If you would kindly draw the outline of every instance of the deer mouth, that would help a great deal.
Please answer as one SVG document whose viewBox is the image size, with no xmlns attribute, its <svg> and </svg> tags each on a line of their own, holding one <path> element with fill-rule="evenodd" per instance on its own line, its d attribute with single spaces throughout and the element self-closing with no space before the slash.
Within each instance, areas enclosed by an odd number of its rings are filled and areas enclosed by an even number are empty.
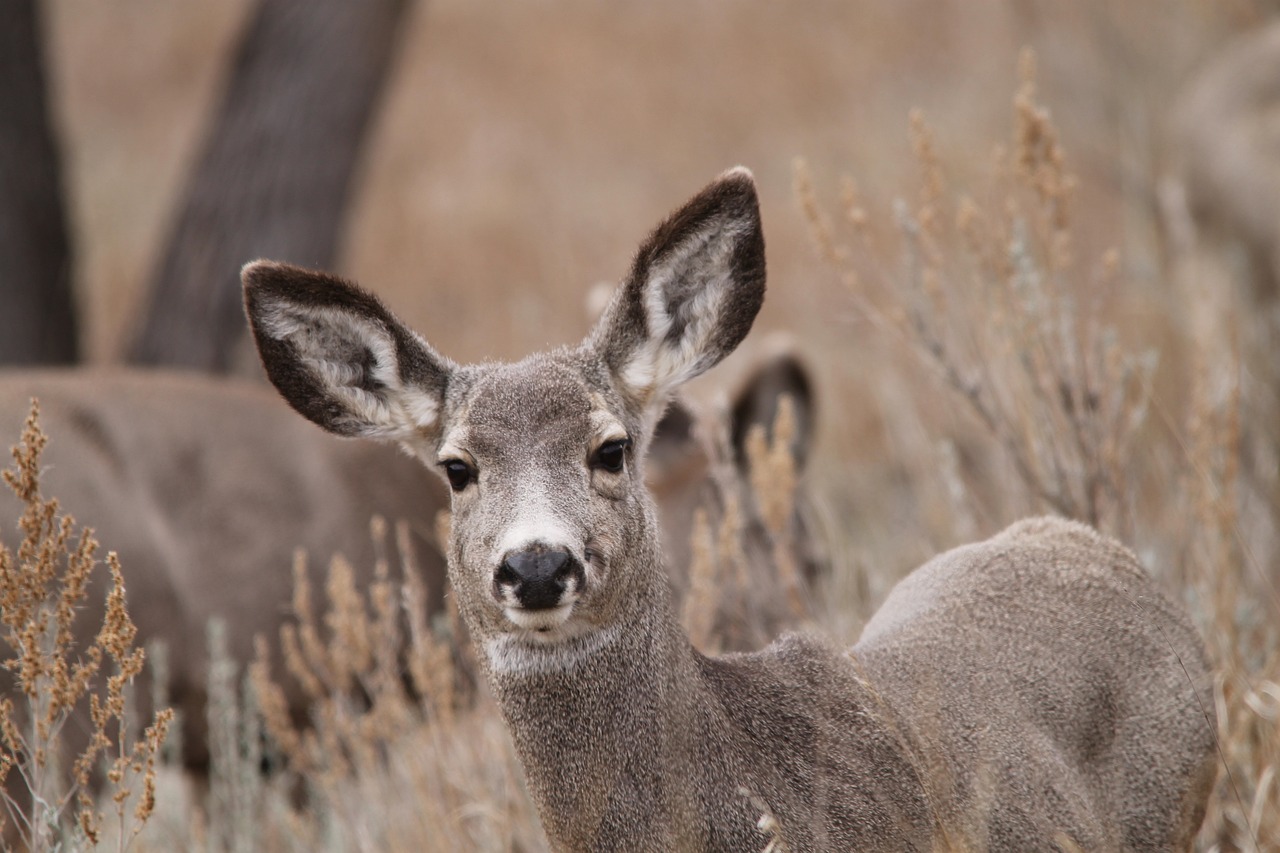
<svg viewBox="0 0 1280 853">
<path fill-rule="evenodd" d="M 491 672 L 507 677 L 553 676 L 570 672 L 581 666 L 590 665 L 596 656 L 617 643 L 621 634 L 618 624 L 595 629 L 584 621 L 575 619 L 560 628 L 545 634 L 523 630 L 504 634 L 488 639 L 484 645 L 485 653 Z"/>
<path fill-rule="evenodd" d="M 523 630 L 532 632 L 536 635 L 550 635 L 567 623 L 574 607 L 574 601 L 569 601 L 552 607 L 533 609 L 508 604 L 503 609 L 503 613 L 512 624 Z"/>
</svg>

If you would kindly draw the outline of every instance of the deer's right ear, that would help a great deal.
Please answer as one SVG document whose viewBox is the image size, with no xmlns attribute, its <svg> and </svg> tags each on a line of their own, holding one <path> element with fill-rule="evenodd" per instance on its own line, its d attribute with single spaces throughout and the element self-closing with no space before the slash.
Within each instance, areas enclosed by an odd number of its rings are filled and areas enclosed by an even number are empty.
<svg viewBox="0 0 1280 853">
<path fill-rule="evenodd" d="M 437 431 L 451 365 L 396 318 L 371 293 L 336 277 L 290 265 L 256 260 L 242 269 L 246 311 L 262 361 L 271 382 L 297 412 L 334 434 L 403 441 Z"/>
<path fill-rule="evenodd" d="M 645 409 L 659 411 L 674 388 L 718 363 L 740 343 L 751 327 L 763 301 L 765 286 L 764 242 L 754 181 L 749 170 L 740 167 L 725 173 L 658 226 L 640 248 L 628 279 L 613 295 L 589 341 L 605 361 L 623 393 Z"/>
</svg>

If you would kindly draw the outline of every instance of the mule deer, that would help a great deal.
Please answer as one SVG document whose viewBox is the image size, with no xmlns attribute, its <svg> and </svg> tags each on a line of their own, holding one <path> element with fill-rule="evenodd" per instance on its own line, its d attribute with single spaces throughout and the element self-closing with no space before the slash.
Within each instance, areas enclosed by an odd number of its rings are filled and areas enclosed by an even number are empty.
<svg viewBox="0 0 1280 853">
<path fill-rule="evenodd" d="M 952 837 L 1004 850 L 1045 850 L 1066 839 L 1085 849 L 1188 850 L 1214 774 L 1212 709 L 1201 642 L 1185 614 L 1158 590 L 1128 551 L 1079 524 L 1047 518 L 1023 523 L 984 543 L 949 552 L 908 576 L 849 652 L 807 635 L 786 635 L 760 652 L 706 658 L 692 647 L 676 618 L 666 583 L 653 504 L 641 478 L 650 434 L 673 388 L 721 361 L 745 337 L 764 298 L 764 245 L 751 173 L 738 168 L 723 175 L 660 225 L 641 247 L 627 278 L 584 343 L 508 364 L 458 365 L 439 355 L 366 291 L 327 275 L 259 260 L 243 269 L 248 315 L 270 379 L 294 409 L 333 433 L 399 442 L 444 476 L 453 490 L 449 576 L 553 846 L 565 850 L 749 850 L 763 847 L 755 802 L 767 806 L 790 850 L 928 849 Z"/>
<path fill-rule="evenodd" d="M 432 537 L 436 512 L 447 508 L 448 498 L 440 481 L 392 446 L 340 441 L 299 420 L 270 388 L 254 383 L 153 370 L 49 370 L 0 371 L 0 435 L 16 436 L 33 396 L 41 400 L 41 422 L 52 439 L 45 458 L 44 491 L 98 534 L 105 547 L 120 553 L 132 612 L 143 641 L 163 640 L 169 651 L 169 694 L 183 712 L 185 764 L 200 770 L 208 760 L 205 732 L 206 625 L 215 616 L 227 623 L 228 654 L 242 665 L 251 659 L 255 634 L 274 638 L 289 618 L 292 586 L 287 567 L 297 546 L 322 565 L 337 553 L 346 557 L 360 583 L 370 582 L 376 557 L 368 523 L 373 515 L 406 522 L 433 608 L 443 605 L 444 559 Z M 706 422 L 679 404 L 668 411 L 655 438 L 659 462 L 649 473 L 667 529 L 674 531 L 669 560 L 678 592 L 683 589 L 693 508 L 741 485 L 743 470 L 719 471 L 697 427 Z M 762 361 L 735 393 L 726 430 L 741 435 L 758 420 L 770 421 L 779 394 L 790 395 L 808 420 L 808 379 L 798 361 L 785 351 Z M 12 545 L 19 508 L 9 489 L 0 488 L 0 540 Z M 89 597 L 98 604 L 78 621 L 86 638 L 99 625 L 103 588 Z M 293 685 L 289 698 L 295 717 L 305 718 L 307 696 Z M 809 567 L 817 558 L 800 549 L 793 558 Z M 806 432 L 792 451 L 802 457 L 808 442 Z"/>
</svg>

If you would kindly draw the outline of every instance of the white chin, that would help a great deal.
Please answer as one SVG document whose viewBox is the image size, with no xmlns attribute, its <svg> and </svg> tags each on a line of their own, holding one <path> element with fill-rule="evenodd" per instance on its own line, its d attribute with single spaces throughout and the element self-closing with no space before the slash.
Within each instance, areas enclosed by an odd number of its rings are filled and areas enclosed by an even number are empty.
<svg viewBox="0 0 1280 853">
<path fill-rule="evenodd" d="M 573 608 L 573 603 L 565 603 L 549 609 L 530 610 L 518 607 L 507 606 L 503 608 L 504 613 L 510 622 L 520 628 L 531 631 L 540 632 L 551 632 L 562 626 L 568 621 Z"/>
</svg>

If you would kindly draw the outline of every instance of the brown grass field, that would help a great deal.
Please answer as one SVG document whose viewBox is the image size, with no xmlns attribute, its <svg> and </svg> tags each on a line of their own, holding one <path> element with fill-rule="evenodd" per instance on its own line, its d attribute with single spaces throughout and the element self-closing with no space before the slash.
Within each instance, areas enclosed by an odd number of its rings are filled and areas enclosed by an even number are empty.
<svg viewBox="0 0 1280 853">
<path fill-rule="evenodd" d="M 1168 109 L 1192 72 L 1223 40 L 1276 14 L 1265 0 L 897 2 L 659 0 L 644 4 L 435 0 L 415 7 L 361 177 L 338 271 L 368 285 L 444 352 L 457 359 L 507 358 L 578 339 L 589 325 L 584 295 L 595 282 L 618 280 L 645 229 L 727 166 L 746 164 L 758 177 L 769 256 L 769 298 L 744 351 L 698 382 L 695 394 L 711 401 L 777 332 L 788 336 L 818 375 L 819 447 L 807 478 L 835 566 L 808 621 L 850 643 L 893 582 L 932 554 L 1039 511 L 1078 515 L 1121 537 L 1185 600 L 1205 634 L 1216 666 L 1222 773 L 1197 850 L 1280 850 L 1280 481 L 1276 353 L 1225 263 L 1171 242 L 1157 195 L 1173 164 Z M 370 657 L 365 671 L 376 714 L 337 694 L 325 695 L 318 738 L 283 750 L 307 765 L 308 805 L 299 808 L 289 773 L 263 779 L 232 695 L 223 703 L 230 752 L 203 808 L 176 771 L 161 768 L 155 814 L 133 850 L 545 850 L 502 724 L 490 706 L 442 701 L 410 707 Z M 49 19 L 58 115 L 68 159 L 78 285 L 93 361 L 113 361 L 128 331 L 247 4 L 238 0 L 98 4 L 53 0 Z M 429 631 L 417 645 L 420 684 L 437 697 L 454 676 Z M 258 703 L 271 712 L 270 675 L 257 671 Z"/>
</svg>

